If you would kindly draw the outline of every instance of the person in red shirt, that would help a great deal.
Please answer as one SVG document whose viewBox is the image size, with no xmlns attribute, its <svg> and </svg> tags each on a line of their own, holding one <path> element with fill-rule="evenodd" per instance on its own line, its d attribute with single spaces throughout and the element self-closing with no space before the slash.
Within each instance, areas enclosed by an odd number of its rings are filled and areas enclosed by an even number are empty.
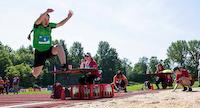
<svg viewBox="0 0 200 108">
<path fill-rule="evenodd" d="M 127 92 L 127 88 L 126 88 L 128 84 L 128 81 L 126 77 L 121 71 L 122 70 L 118 70 L 118 72 L 113 78 L 113 83 L 115 88 L 119 93 L 119 90 L 124 90 L 124 92 Z"/>
<path fill-rule="evenodd" d="M 188 91 L 192 91 L 191 85 L 192 81 L 191 83 L 191 78 L 189 72 L 183 67 L 175 67 L 174 70 L 176 77 L 176 83 L 182 86 L 183 87 L 183 91 L 186 91 L 187 89 L 186 85 L 187 87 L 188 85 Z"/>
<path fill-rule="evenodd" d="M 0 77 L 0 94 L 4 94 L 4 79 L 3 81 L 2 77 Z"/>
<path fill-rule="evenodd" d="M 165 80 L 165 76 L 162 74 L 161 74 L 164 69 L 165 68 L 161 65 L 163 64 L 158 64 L 157 67 L 157 69 L 155 73 L 157 74 L 156 81 L 156 83 L 157 89 L 161 89 L 159 87 L 160 82 L 164 82 Z"/>
<path fill-rule="evenodd" d="M 61 97 L 61 94 L 63 87 L 60 82 L 56 81 L 56 82 L 53 86 L 53 92 L 52 90 L 53 95 L 52 93 L 51 98 L 58 99 L 62 98 Z"/>
<path fill-rule="evenodd" d="M 4 85 L 6 93 L 7 94 L 9 94 L 9 92 L 11 84 L 10 80 L 6 77 L 4 81 L 5 83 L 5 87 Z"/>
<path fill-rule="evenodd" d="M 91 69 L 89 68 L 96 69 L 96 71 L 94 72 L 90 72 L 86 74 L 82 77 L 79 79 L 80 84 L 93 84 L 95 80 L 95 79 L 99 79 L 101 76 L 100 72 L 98 70 L 98 65 L 94 59 L 92 57 L 90 53 L 86 53 L 84 57 L 84 61 L 83 59 L 80 66 L 80 68 Z"/>
</svg>

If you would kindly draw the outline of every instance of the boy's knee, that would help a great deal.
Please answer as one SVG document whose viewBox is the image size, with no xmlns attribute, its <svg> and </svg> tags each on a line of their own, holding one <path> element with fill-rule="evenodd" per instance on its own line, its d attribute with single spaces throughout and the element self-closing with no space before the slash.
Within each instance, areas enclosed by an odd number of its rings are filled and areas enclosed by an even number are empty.
<svg viewBox="0 0 200 108">
<path fill-rule="evenodd" d="M 59 50 L 63 50 L 63 47 L 60 45 L 56 45 L 56 48 Z"/>
</svg>

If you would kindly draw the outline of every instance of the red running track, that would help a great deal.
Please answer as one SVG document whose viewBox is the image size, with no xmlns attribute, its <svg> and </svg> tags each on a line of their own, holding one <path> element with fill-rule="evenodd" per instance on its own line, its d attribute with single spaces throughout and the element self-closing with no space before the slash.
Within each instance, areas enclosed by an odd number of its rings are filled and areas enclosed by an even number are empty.
<svg viewBox="0 0 200 108">
<path fill-rule="evenodd" d="M 23 107 L 21 106 L 19 106 L 17 107 L 17 105 L 22 105 L 33 103 L 35 104 L 31 105 L 27 105 L 24 107 L 23 108 L 45 108 L 49 108 L 64 105 L 69 105 L 73 103 L 93 101 L 104 100 L 109 100 L 113 98 L 105 98 L 89 100 L 72 100 L 67 98 L 66 100 L 62 100 L 56 99 L 58 100 L 52 99 L 51 100 L 50 95 L 44 94 L 40 95 L 36 94 L 32 95 L 25 95 L 19 94 L 21 95 L 0 95 L 0 108 L 13 108 L 10 106 L 15 106 L 18 108 L 22 108 Z M 126 98 L 130 96 L 139 95 L 147 93 L 155 93 L 158 91 L 140 91 L 138 92 L 119 93 L 115 93 L 114 99 L 115 98 Z M 40 104 L 36 105 L 38 104 L 36 103 L 42 103 Z"/>
</svg>

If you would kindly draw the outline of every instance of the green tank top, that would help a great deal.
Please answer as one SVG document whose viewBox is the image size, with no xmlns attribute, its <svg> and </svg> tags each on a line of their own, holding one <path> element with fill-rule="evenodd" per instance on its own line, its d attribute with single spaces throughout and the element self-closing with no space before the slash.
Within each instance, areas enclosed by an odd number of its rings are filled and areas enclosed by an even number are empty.
<svg viewBox="0 0 200 108">
<path fill-rule="evenodd" d="M 56 28 L 56 24 L 54 23 L 48 23 L 50 24 L 46 27 L 45 28 L 42 24 L 38 25 L 34 25 L 33 33 L 34 31 L 33 38 L 34 36 L 33 41 L 33 47 L 39 51 L 42 52 L 47 50 L 50 49 L 51 45 L 52 47 L 52 41 L 51 32 L 53 28 Z"/>
</svg>

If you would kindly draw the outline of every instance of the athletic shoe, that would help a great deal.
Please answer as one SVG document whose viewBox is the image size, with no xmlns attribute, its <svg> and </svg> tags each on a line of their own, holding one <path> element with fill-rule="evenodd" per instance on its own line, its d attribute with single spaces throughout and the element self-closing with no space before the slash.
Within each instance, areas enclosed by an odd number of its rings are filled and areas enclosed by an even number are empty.
<svg viewBox="0 0 200 108">
<path fill-rule="evenodd" d="M 125 87 L 124 92 L 127 93 L 127 89 Z"/>
<path fill-rule="evenodd" d="M 182 91 L 186 91 L 187 89 L 187 87 L 184 87 Z"/>
<path fill-rule="evenodd" d="M 188 91 L 192 91 L 192 88 L 189 88 Z"/>
</svg>

